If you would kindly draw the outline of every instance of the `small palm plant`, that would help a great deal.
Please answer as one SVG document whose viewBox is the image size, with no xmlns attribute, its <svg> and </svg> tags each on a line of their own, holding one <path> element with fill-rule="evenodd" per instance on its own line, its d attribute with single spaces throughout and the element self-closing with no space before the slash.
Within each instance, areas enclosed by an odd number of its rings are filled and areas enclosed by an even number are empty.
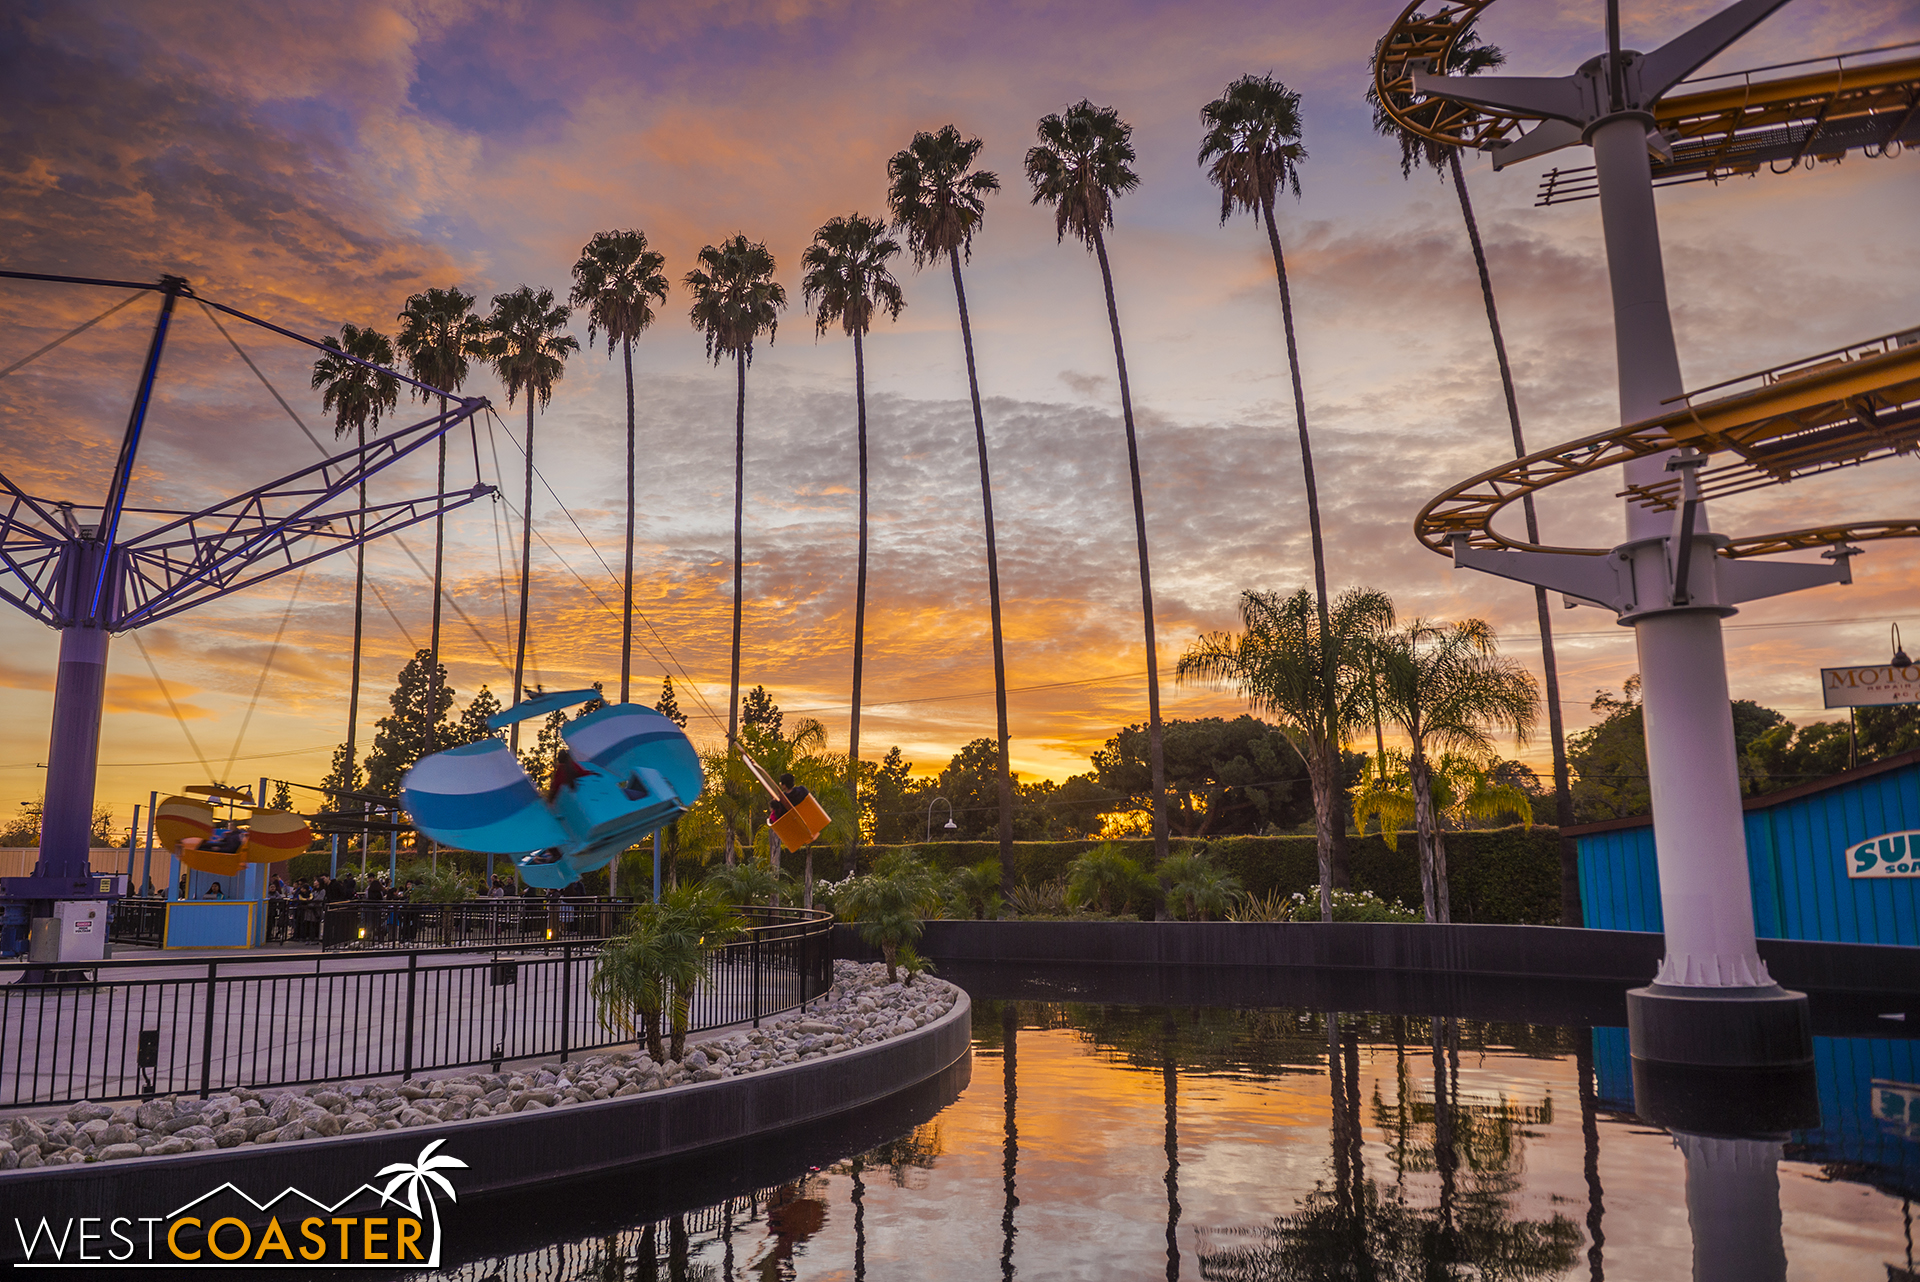
<svg viewBox="0 0 1920 1282">
<path fill-rule="evenodd" d="M 999 860 L 989 858 L 956 872 L 950 880 L 952 898 L 961 915 L 974 919 L 993 919 L 999 916 L 1002 902 L 999 890 L 1001 882 L 1001 865 Z"/>
<path fill-rule="evenodd" d="M 1141 864 L 1113 843 L 1106 843 L 1081 855 L 1069 866 L 1066 899 L 1068 906 L 1078 909 L 1090 908 L 1103 915 L 1122 914 L 1153 893 L 1153 883 Z"/>
<path fill-rule="evenodd" d="M 1374 641 L 1382 716 L 1409 740 L 1408 768 L 1420 853 L 1424 913 L 1429 922 L 1450 921 L 1446 866 L 1435 796 L 1433 751 L 1483 757 L 1492 751 L 1495 734 L 1504 731 L 1523 743 L 1535 724 L 1539 702 L 1532 676 L 1519 664 L 1498 654 L 1495 631 L 1483 620 L 1471 619 L 1448 624 L 1417 618 L 1399 630 Z"/>
<path fill-rule="evenodd" d="M 392 341 L 376 330 L 344 323 L 339 340 L 327 336 L 322 342 L 330 351 L 314 363 L 310 386 L 323 392 L 323 410 L 334 415 L 335 439 L 351 431 L 356 432 L 358 446 L 364 450 L 369 429 L 377 433 L 382 414 L 397 408 L 400 381 L 385 369 L 396 359 Z M 356 547 L 355 601 L 346 742 L 339 776 L 342 787 L 355 788 L 358 775 L 355 764 L 358 702 L 361 677 L 364 614 L 365 542 Z M 364 479 L 358 487 L 358 504 L 363 511 L 368 503 Z"/>
<path fill-rule="evenodd" d="M 705 885 L 686 885 L 667 893 L 656 908 L 661 945 L 661 969 L 669 994 L 669 1057 L 678 1062 L 683 1056 L 691 1018 L 691 1001 L 696 990 L 708 979 L 707 962 L 709 952 L 742 936 L 746 925 L 721 895 Z"/>
<path fill-rule="evenodd" d="M 1201 852 L 1174 854 L 1160 866 L 1160 878 L 1166 885 L 1166 905 L 1171 916 L 1184 921 L 1205 921 L 1223 918 L 1241 899 L 1241 885 L 1238 879 L 1216 866 Z"/>
<path fill-rule="evenodd" d="M 924 929 L 924 918 L 938 911 L 942 897 L 940 881 L 917 857 L 908 852 L 894 852 L 882 859 L 873 873 L 850 881 L 839 893 L 836 901 L 842 916 L 856 925 L 863 940 L 883 953 L 890 983 L 897 982 L 900 952 L 918 940 Z"/>
<path fill-rule="evenodd" d="M 518 395 L 525 393 L 527 420 L 526 424 L 519 615 L 514 666 L 512 700 L 517 701 L 522 695 L 529 613 L 529 589 L 534 458 L 535 402 L 543 409 L 550 403 L 553 386 L 563 377 L 566 358 L 580 349 L 577 340 L 561 331 L 570 319 L 570 308 L 556 304 L 552 291 L 523 285 L 513 292 L 495 296 L 486 322 L 490 337 L 487 354 L 507 394 L 510 407 Z M 520 722 L 514 722 L 509 732 L 509 746 L 517 752 Z"/>
<path fill-rule="evenodd" d="M 607 941 L 602 947 L 598 963 L 589 982 L 590 993 L 597 1006 L 603 1025 L 615 1032 L 644 1041 L 648 1054 L 657 1062 L 665 1062 L 662 1034 L 662 1013 L 667 1001 L 667 982 L 658 913 L 646 911 L 654 905 L 644 905 L 634 913 L 627 931 Z"/>
<path fill-rule="evenodd" d="M 741 861 L 709 871 L 703 884 L 711 885 L 732 903 L 744 906 L 775 904 L 784 889 L 791 884 L 791 875 L 773 869 L 766 860 L 756 859 Z"/>
</svg>

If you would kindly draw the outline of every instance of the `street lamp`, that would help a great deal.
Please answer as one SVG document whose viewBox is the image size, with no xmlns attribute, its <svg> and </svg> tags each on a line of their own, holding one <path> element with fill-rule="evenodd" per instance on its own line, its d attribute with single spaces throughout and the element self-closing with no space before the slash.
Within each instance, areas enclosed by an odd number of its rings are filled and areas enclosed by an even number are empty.
<svg viewBox="0 0 1920 1282">
<path fill-rule="evenodd" d="M 931 841 L 931 823 L 934 803 L 945 803 L 948 808 L 948 819 L 943 826 L 945 831 L 956 831 L 958 826 L 953 817 L 953 808 L 950 800 L 937 795 L 930 800 L 928 809 L 925 840 Z"/>
</svg>

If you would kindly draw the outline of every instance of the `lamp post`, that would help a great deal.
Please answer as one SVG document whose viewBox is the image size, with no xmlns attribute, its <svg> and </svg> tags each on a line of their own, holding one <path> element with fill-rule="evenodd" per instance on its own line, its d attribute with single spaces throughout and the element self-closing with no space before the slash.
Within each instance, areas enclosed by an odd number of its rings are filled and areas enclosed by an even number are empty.
<svg viewBox="0 0 1920 1282">
<path fill-rule="evenodd" d="M 948 818 L 942 829 L 948 831 L 956 831 L 958 826 L 954 819 L 954 813 L 952 803 L 943 796 L 935 796 L 929 802 L 927 817 L 925 840 L 931 841 L 931 825 L 934 803 L 946 803 L 948 810 Z"/>
</svg>

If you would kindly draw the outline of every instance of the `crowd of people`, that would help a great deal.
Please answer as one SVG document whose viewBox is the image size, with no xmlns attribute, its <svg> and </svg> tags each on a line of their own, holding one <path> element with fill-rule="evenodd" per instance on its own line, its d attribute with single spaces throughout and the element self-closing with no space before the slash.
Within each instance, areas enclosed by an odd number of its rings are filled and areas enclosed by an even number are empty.
<svg viewBox="0 0 1920 1282">
<path fill-rule="evenodd" d="M 322 874 L 289 882 L 283 876 L 272 877 L 268 889 L 268 936 L 269 942 L 319 940 L 324 945 L 338 945 L 354 938 L 403 941 L 413 935 L 413 915 L 377 906 L 414 900 L 418 882 L 410 877 L 396 886 L 389 874 L 376 870 L 357 876 L 350 866 L 332 875 Z M 516 893 L 510 878 L 496 874 L 485 892 L 488 899 L 559 899 L 559 892 L 543 892 L 527 884 Z"/>
</svg>

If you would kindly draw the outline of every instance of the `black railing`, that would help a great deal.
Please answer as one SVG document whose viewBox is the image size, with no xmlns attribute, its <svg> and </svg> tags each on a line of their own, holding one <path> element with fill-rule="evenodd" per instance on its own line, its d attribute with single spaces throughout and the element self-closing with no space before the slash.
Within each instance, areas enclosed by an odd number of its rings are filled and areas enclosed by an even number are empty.
<svg viewBox="0 0 1920 1282">
<path fill-rule="evenodd" d="M 157 897 L 127 897 L 112 902 L 108 936 L 109 942 L 161 946 L 167 900 Z"/>
<path fill-rule="evenodd" d="M 324 951 L 354 951 L 402 948 L 489 948 L 530 943 L 604 939 L 623 930 L 634 902 L 604 898 L 554 899 L 527 897 L 482 898 L 452 903 L 421 903 L 406 901 L 351 901 L 323 905 L 291 900 L 290 906 L 310 933 L 293 938 L 316 938 Z"/>
<path fill-rule="evenodd" d="M 630 1040 L 602 1024 L 589 990 L 600 952 L 593 943 L 543 941 L 469 956 L 414 949 L 331 958 L 249 957 L 109 961 L 80 968 L 84 982 L 45 983 L 46 970 L 22 964 L 0 964 L 0 1107 L 265 1087 L 464 1067 L 525 1057 L 568 1056 Z M 809 1003 L 831 987 L 831 915 L 817 910 L 754 908 L 746 939 L 711 951 L 705 980 L 692 1000 L 690 1032 L 750 1022 Z"/>
</svg>

